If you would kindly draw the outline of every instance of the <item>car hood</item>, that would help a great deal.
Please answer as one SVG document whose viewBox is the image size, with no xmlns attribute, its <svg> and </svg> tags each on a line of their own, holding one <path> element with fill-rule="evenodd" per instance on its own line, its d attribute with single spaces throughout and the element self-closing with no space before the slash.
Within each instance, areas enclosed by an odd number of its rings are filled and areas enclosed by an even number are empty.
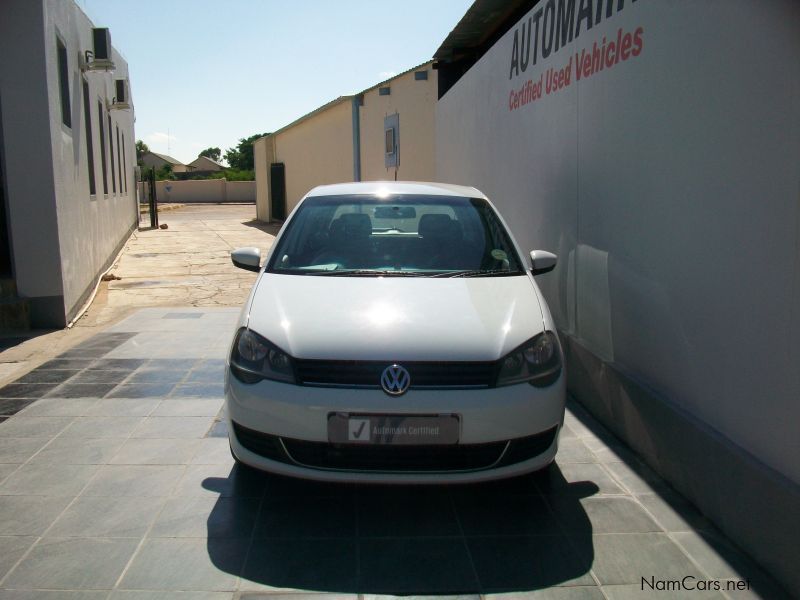
<svg viewBox="0 0 800 600">
<path fill-rule="evenodd" d="M 496 360 L 543 330 L 543 316 L 533 282 L 526 276 L 467 278 L 341 277 L 265 274 L 260 279 L 250 306 L 248 326 L 296 358 L 315 359 L 362 360 L 481 361 Z"/>
</svg>

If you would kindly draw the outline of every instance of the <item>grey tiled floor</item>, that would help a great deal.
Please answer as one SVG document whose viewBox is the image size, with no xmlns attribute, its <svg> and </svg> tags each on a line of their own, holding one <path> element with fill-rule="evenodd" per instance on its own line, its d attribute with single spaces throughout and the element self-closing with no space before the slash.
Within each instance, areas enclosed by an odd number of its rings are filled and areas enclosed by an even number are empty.
<svg viewBox="0 0 800 600">
<path fill-rule="evenodd" d="M 490 484 L 448 487 L 393 487 L 319 484 L 265 475 L 235 467 L 229 453 L 224 425 L 220 421 L 223 364 L 238 310 L 145 309 L 0 391 L 0 465 L 0 598 L 255 598 L 267 594 L 275 600 L 299 590 L 349 596 L 379 594 L 449 594 L 572 599 L 654 597 L 669 593 L 642 592 L 642 579 L 750 581 L 750 590 L 741 593 L 683 592 L 687 598 L 783 597 L 780 588 L 709 523 L 575 403 L 570 402 L 556 465 L 539 474 Z"/>
</svg>

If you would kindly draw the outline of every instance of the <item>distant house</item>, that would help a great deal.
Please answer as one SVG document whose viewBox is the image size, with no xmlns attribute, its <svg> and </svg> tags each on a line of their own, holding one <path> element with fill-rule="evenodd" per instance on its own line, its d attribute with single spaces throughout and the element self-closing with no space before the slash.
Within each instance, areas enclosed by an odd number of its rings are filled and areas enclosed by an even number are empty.
<svg viewBox="0 0 800 600">
<path fill-rule="evenodd" d="M 254 142 L 254 153 L 258 219 L 265 221 L 285 218 L 304 194 L 316 185 L 349 181 L 408 180 L 435 181 L 435 155 L 436 109 L 438 73 L 428 61 L 353 95 L 341 96 Z"/>
<path fill-rule="evenodd" d="M 162 168 L 166 165 L 171 165 L 173 173 L 182 173 L 195 170 L 189 165 L 187 165 L 170 156 L 153 152 L 147 152 L 142 157 L 141 162 L 148 168 L 152 167 L 158 170 Z"/>
<path fill-rule="evenodd" d="M 197 171 L 208 172 L 215 172 L 223 170 L 225 167 L 218 162 L 208 157 L 202 155 L 186 165 Z"/>
</svg>

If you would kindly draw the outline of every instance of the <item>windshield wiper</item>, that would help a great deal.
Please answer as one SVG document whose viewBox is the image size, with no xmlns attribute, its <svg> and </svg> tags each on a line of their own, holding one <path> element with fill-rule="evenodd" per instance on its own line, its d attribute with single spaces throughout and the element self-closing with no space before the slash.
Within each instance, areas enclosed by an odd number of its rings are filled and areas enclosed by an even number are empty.
<svg viewBox="0 0 800 600">
<path fill-rule="evenodd" d="M 416 271 L 402 271 L 382 270 L 360 269 L 338 269 L 336 270 L 328 270 L 311 272 L 307 274 L 322 276 L 372 276 L 377 277 L 381 276 L 400 277 L 420 276 L 420 272 Z"/>
<path fill-rule="evenodd" d="M 449 271 L 429 275 L 429 277 L 445 278 L 468 277 L 500 276 L 514 275 L 518 275 L 518 272 L 498 269 L 493 270 L 471 270 Z"/>
</svg>

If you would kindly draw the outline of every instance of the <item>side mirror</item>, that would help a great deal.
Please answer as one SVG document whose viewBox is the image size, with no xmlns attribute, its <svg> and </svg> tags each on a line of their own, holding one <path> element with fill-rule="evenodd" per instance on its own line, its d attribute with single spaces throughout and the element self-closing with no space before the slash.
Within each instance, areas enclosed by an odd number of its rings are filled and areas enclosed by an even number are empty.
<svg viewBox="0 0 800 600">
<path fill-rule="evenodd" d="M 256 247 L 245 247 L 243 248 L 239 248 L 231 252 L 231 258 L 234 265 L 239 268 L 251 271 L 258 272 L 260 271 L 260 266 L 261 256 L 260 249 Z"/>
<path fill-rule="evenodd" d="M 534 275 L 538 275 L 552 271 L 555 267 L 557 263 L 557 256 L 549 252 L 541 250 L 535 250 L 530 252 L 531 264 L 531 270 Z"/>
</svg>

